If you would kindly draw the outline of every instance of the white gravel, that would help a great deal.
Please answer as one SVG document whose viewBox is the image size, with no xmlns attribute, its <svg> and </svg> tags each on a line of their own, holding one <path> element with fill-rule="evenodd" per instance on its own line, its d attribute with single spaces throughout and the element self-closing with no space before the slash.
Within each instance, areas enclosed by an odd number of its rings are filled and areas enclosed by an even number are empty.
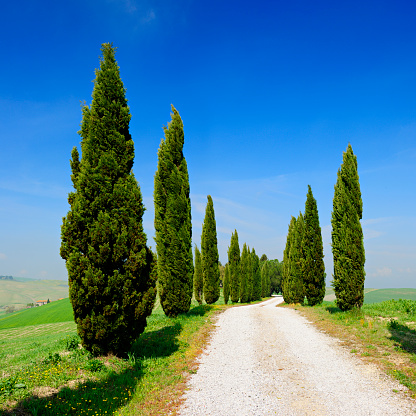
<svg viewBox="0 0 416 416">
<path fill-rule="evenodd" d="M 352 415 L 356 416 L 373 415 L 415 415 L 415 403 L 392 391 L 405 388 L 382 374 L 373 366 L 362 362 L 340 346 L 340 342 L 320 332 L 294 310 L 274 307 L 283 300 L 278 297 L 256 305 L 230 308 L 219 316 L 210 344 L 200 358 L 200 365 L 196 374 L 191 377 L 185 396 L 185 401 L 179 413 L 180 416 L 217 415 L 259 416 L 264 415 Z"/>
</svg>

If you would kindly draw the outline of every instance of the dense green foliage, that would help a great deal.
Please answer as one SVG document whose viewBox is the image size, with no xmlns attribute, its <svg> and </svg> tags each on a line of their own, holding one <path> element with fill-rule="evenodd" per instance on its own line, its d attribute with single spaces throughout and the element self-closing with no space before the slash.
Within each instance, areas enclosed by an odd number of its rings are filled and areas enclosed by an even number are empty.
<svg viewBox="0 0 416 416">
<path fill-rule="evenodd" d="M 79 335 L 85 348 L 94 354 L 122 354 L 127 352 L 132 344 L 145 329 L 147 316 L 151 314 L 156 294 L 156 262 L 151 251 L 146 245 L 146 236 L 143 230 L 142 219 L 144 211 L 140 189 L 132 171 L 134 156 L 134 144 L 129 132 L 130 113 L 115 56 L 115 49 L 109 44 L 103 44 L 100 68 L 96 72 L 91 107 L 84 106 L 80 133 L 82 156 L 81 160 L 75 147 L 72 152 L 71 168 L 74 191 L 68 195 L 70 210 L 63 220 L 62 230 L 61 257 L 65 259 L 68 272 L 70 298 Z"/>
<path fill-rule="evenodd" d="M 304 231 L 304 220 L 301 212 L 298 217 L 294 222 L 292 217 L 291 227 L 289 226 L 290 243 L 287 257 L 284 261 L 285 274 L 284 283 L 284 299 L 286 303 L 299 303 L 303 304 L 305 295 L 302 272 L 303 266 L 303 260 L 302 243 Z"/>
<path fill-rule="evenodd" d="M 343 155 L 343 163 L 338 171 L 333 200 L 332 225 L 332 247 L 334 267 L 333 284 L 336 296 L 337 305 L 342 311 L 361 307 L 364 300 L 364 287 L 365 273 L 364 269 L 365 257 L 363 238 L 363 234 L 360 221 L 362 217 L 362 202 L 357 165 L 357 159 L 353 152 L 350 143 Z"/>
<path fill-rule="evenodd" d="M 201 254 L 197 246 L 195 246 L 195 255 L 194 278 L 193 284 L 194 292 L 194 296 L 197 301 L 199 305 L 201 305 L 203 300 L 203 273 L 201 259 Z"/>
<path fill-rule="evenodd" d="M 203 226 L 202 225 L 201 246 L 201 255 L 203 275 L 203 290 L 205 302 L 209 304 L 215 303 L 219 298 L 220 295 L 219 278 L 220 273 L 219 268 L 219 260 L 217 240 L 216 222 L 212 198 L 209 194 L 207 198 L 208 199 Z"/>
<path fill-rule="evenodd" d="M 263 298 L 269 296 L 270 296 L 270 283 L 268 269 L 268 262 L 264 261 L 261 267 L 261 297 Z"/>
<path fill-rule="evenodd" d="M 241 255 L 240 268 L 240 302 L 245 303 L 249 301 L 249 294 L 248 289 L 249 291 L 248 284 L 249 274 L 251 274 L 250 253 L 246 243 L 244 243 L 243 248 Z"/>
<path fill-rule="evenodd" d="M 251 254 L 251 260 L 252 282 L 251 300 L 254 301 L 262 299 L 261 298 L 262 292 L 261 279 L 260 260 L 256 253 L 254 248 L 253 247 Z"/>
<path fill-rule="evenodd" d="M 268 279 L 266 279 L 266 284 L 268 281 L 269 289 L 269 294 L 266 296 L 270 296 L 273 293 L 279 294 L 278 293 L 282 292 L 282 274 L 283 262 L 281 262 L 277 259 L 267 260 L 268 266 Z"/>
<path fill-rule="evenodd" d="M 307 200 L 305 204 L 304 223 L 304 230 L 302 243 L 303 261 L 302 265 L 303 279 L 306 297 L 309 305 L 313 305 L 322 303 L 325 293 L 325 271 L 322 237 L 316 200 L 313 196 L 311 188 L 308 184 Z"/>
<path fill-rule="evenodd" d="M 230 272 L 229 265 L 228 262 L 225 266 L 224 274 L 223 289 L 224 303 L 227 304 L 230 296 Z"/>
<path fill-rule="evenodd" d="M 190 307 L 193 289 L 192 233 L 190 191 L 187 164 L 183 154 L 184 137 L 183 124 L 178 112 L 172 105 L 171 122 L 164 128 L 165 138 L 161 142 L 158 152 L 158 166 L 154 182 L 155 228 L 155 238 L 158 257 L 158 277 L 160 301 L 166 315 L 172 317 L 188 311 Z"/>
<path fill-rule="evenodd" d="M 235 303 L 239 301 L 240 295 L 240 249 L 238 239 L 238 234 L 236 229 L 231 238 L 230 246 L 228 250 L 228 260 L 230 276 L 230 297 L 232 302 Z"/>
<path fill-rule="evenodd" d="M 285 248 L 283 255 L 282 283 L 282 294 L 284 299 L 286 303 L 291 303 L 289 295 L 289 286 L 291 278 L 290 277 L 290 253 L 292 242 L 294 238 L 295 228 L 296 230 L 296 218 L 292 216 L 288 229 L 288 231 Z"/>
</svg>

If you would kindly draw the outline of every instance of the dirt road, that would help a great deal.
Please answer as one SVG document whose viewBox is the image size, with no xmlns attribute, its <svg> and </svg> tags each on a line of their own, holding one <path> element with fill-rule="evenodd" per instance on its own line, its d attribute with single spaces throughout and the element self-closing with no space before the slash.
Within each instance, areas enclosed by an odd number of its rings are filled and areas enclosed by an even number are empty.
<svg viewBox="0 0 416 416">
<path fill-rule="evenodd" d="M 403 390 L 402 386 L 381 373 L 373 366 L 362 362 L 342 347 L 339 341 L 320 332 L 294 310 L 276 307 L 282 300 L 281 296 L 259 304 L 231 308 L 220 315 L 209 346 L 201 357 L 198 371 L 191 379 L 185 397 L 185 402 L 180 412 L 180 416 L 215 415 L 259 416 L 264 415 L 351 415 L 355 416 L 368 415 L 414 415 L 415 403 L 392 390 Z"/>
</svg>

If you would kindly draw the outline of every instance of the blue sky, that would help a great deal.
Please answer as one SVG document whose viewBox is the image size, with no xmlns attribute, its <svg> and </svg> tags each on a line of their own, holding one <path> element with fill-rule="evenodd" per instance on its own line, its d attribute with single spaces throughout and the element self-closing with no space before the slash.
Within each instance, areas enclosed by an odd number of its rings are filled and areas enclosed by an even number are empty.
<svg viewBox="0 0 416 416">
<path fill-rule="evenodd" d="M 0 274 L 52 279 L 67 279 L 65 265 L 59 254 L 61 221 L 68 209 L 67 195 L 71 188 L 69 160 L 72 147 L 79 144 L 80 102 L 90 103 L 95 69 L 99 66 L 100 44 L 111 41 L 118 48 L 116 56 L 127 92 L 132 119 L 130 126 L 136 153 L 134 172 L 140 184 L 146 208 L 144 227 L 153 248 L 153 180 L 157 165 L 157 150 L 163 134 L 162 127 L 170 120 L 170 103 L 178 109 L 184 122 L 186 156 L 190 177 L 194 243 L 199 245 L 207 194 L 213 197 L 217 225 L 220 259 L 225 264 L 232 230 L 237 229 L 241 246 L 245 242 L 259 253 L 281 260 L 290 218 L 304 210 L 308 183 L 318 203 L 329 286 L 332 272 L 330 225 L 334 184 L 343 153 L 350 141 L 357 157 L 364 208 L 363 220 L 366 254 L 366 287 L 416 287 L 416 54 L 416 4 L 409 1 L 257 1 L 197 1 L 75 0 L 68 2 L 22 0 L 3 4 L 1 32 L 3 63 L 0 67 Z"/>
</svg>

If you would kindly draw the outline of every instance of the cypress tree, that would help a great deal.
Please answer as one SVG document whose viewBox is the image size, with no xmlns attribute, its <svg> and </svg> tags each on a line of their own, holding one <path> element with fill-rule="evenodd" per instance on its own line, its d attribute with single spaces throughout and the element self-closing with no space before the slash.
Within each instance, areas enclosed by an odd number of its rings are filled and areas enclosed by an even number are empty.
<svg viewBox="0 0 416 416">
<path fill-rule="evenodd" d="M 296 218 L 292 216 L 288 229 L 288 231 L 285 249 L 283 255 L 283 259 L 282 282 L 282 294 L 285 302 L 289 304 L 289 303 L 293 303 L 290 297 L 289 292 L 289 288 L 288 288 L 290 281 L 290 271 L 291 267 L 290 262 L 290 254 L 291 244 L 293 239 L 293 235 L 295 231 L 296 223 Z"/>
<path fill-rule="evenodd" d="M 183 124 L 179 114 L 172 104 L 171 122 L 164 128 L 165 138 L 161 142 L 158 152 L 158 168 L 155 175 L 154 197 L 155 213 L 155 238 L 158 257 L 158 272 L 160 301 L 165 314 L 170 317 L 174 317 L 189 310 L 191 303 L 193 288 L 192 236 L 190 191 L 187 164 L 183 154 L 184 137 Z"/>
<path fill-rule="evenodd" d="M 252 293 L 251 300 L 253 301 L 260 300 L 261 298 L 261 280 L 260 261 L 253 247 L 251 254 L 251 260 L 252 280 L 253 284 L 252 285 Z"/>
<path fill-rule="evenodd" d="M 246 303 L 249 301 L 248 290 L 248 280 L 250 264 L 250 253 L 246 243 L 244 243 L 242 252 L 241 256 L 240 267 L 240 303 Z"/>
<path fill-rule="evenodd" d="M 292 303 L 299 303 L 303 304 L 304 302 L 305 295 L 303 279 L 303 274 L 302 276 L 304 257 L 303 259 L 302 245 L 304 230 L 304 221 L 302 213 L 300 213 L 296 221 L 296 226 L 295 230 L 293 243 L 291 245 L 290 257 L 290 261 L 291 271 L 290 270 L 291 279 L 290 292 L 291 290 Z"/>
<path fill-rule="evenodd" d="M 268 270 L 268 261 L 264 261 L 262 266 L 261 269 L 261 297 L 263 298 L 269 296 L 269 293 L 267 292 L 268 284 L 267 286 Z"/>
<path fill-rule="evenodd" d="M 332 219 L 332 247 L 334 266 L 333 285 L 336 297 L 337 306 L 344 311 L 356 307 L 361 309 L 364 299 L 364 287 L 365 273 L 364 269 L 365 257 L 362 228 L 361 227 L 362 211 L 363 207 L 357 168 L 357 159 L 349 143 L 347 149 L 343 154 L 343 162 L 337 174 L 337 180 L 334 193 Z"/>
<path fill-rule="evenodd" d="M 194 279 L 193 285 L 194 289 L 194 295 L 199 305 L 201 305 L 203 300 L 203 275 L 201 259 L 201 255 L 199 250 L 197 246 L 195 246 L 195 256 Z"/>
<path fill-rule="evenodd" d="M 80 131 L 82 156 L 80 160 L 77 148 L 73 148 L 71 165 L 74 190 L 68 197 L 70 209 L 62 224 L 61 233 L 62 239 L 60 253 L 66 264 L 68 272 L 69 294 L 79 335 L 83 346 L 94 355 L 112 353 L 118 355 L 125 354 L 139 335 L 145 330 L 147 316 L 151 314 L 156 294 L 156 260 L 147 245 L 147 239 L 142 227 L 142 218 L 144 211 L 140 189 L 132 171 L 134 156 L 134 144 L 129 132 L 130 113 L 115 56 L 115 48 L 110 44 L 103 44 L 100 68 L 96 70 L 91 107 L 83 106 L 83 117 Z"/>
<path fill-rule="evenodd" d="M 227 304 L 230 296 L 230 285 L 229 287 L 230 279 L 230 271 L 228 262 L 225 266 L 224 277 L 223 289 L 224 303 Z"/>
<path fill-rule="evenodd" d="M 214 303 L 219 299 L 220 293 L 219 280 L 220 273 L 218 265 L 219 259 L 217 243 L 217 237 L 215 216 L 213 202 L 211 197 L 209 194 L 206 208 L 205 217 L 202 229 L 201 242 L 201 252 L 203 276 L 203 289 L 205 301 L 208 305 Z"/>
<path fill-rule="evenodd" d="M 309 305 L 321 304 L 325 295 L 325 267 L 323 259 L 323 247 L 321 229 L 319 223 L 319 218 L 316 200 L 313 196 L 310 185 L 308 185 L 307 199 L 305 204 L 304 225 L 304 231 L 302 244 L 303 256 L 303 277 L 306 297 Z"/>
<path fill-rule="evenodd" d="M 238 239 L 238 234 L 236 229 L 231 238 L 230 246 L 228 250 L 228 260 L 230 276 L 230 297 L 232 302 L 235 303 L 239 301 L 240 293 L 240 249 Z"/>
</svg>

